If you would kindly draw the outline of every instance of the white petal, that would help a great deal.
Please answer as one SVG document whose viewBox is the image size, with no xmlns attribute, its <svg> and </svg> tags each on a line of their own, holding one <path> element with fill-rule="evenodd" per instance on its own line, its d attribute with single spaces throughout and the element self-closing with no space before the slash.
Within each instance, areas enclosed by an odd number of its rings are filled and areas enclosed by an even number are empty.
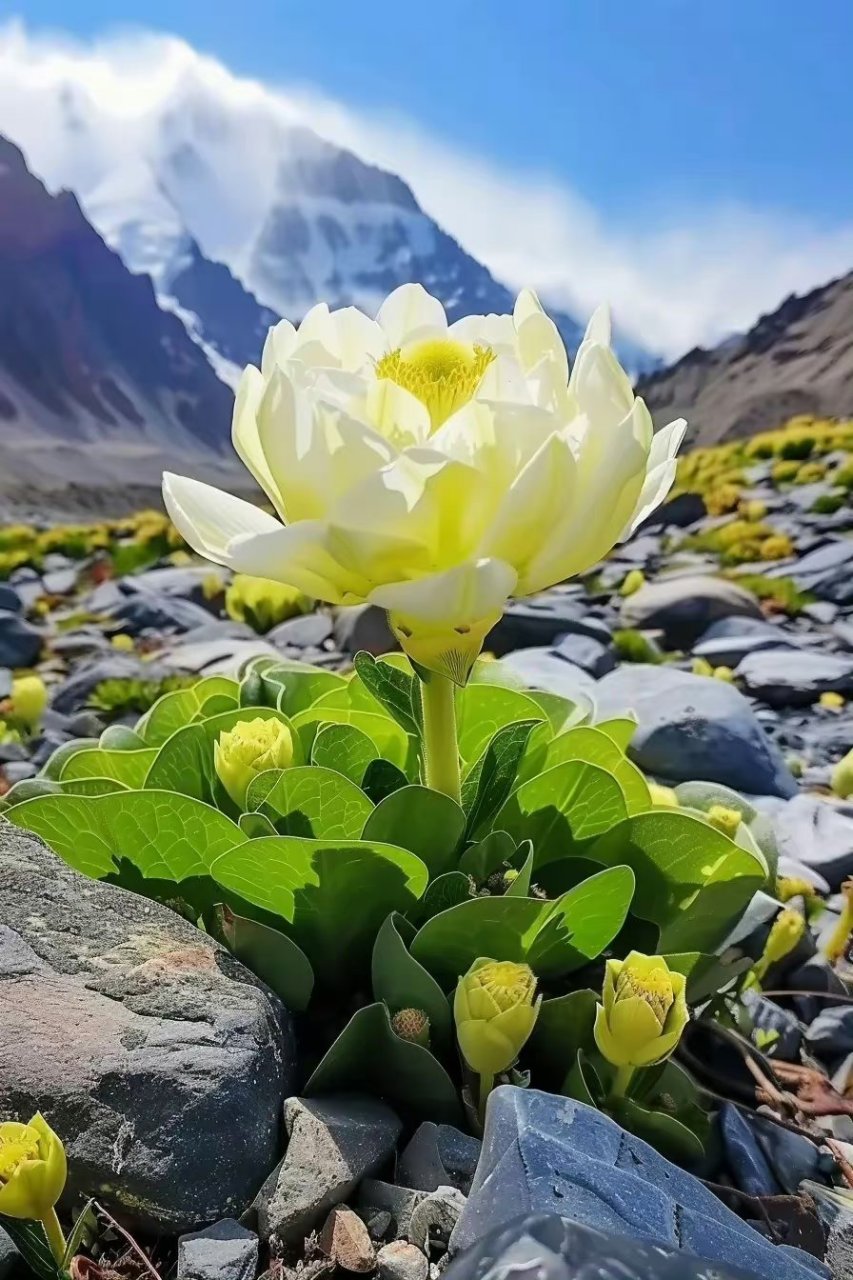
<svg viewBox="0 0 853 1280">
<path fill-rule="evenodd" d="M 472 345 L 483 345 L 497 352 L 513 353 L 515 346 L 516 335 L 512 316 L 508 315 L 488 314 L 490 315 L 472 315 L 464 317 L 450 325 L 447 335 L 457 340 Z"/>
<path fill-rule="evenodd" d="M 607 305 L 601 305 L 593 313 L 588 324 L 581 344 L 595 344 L 605 346 L 610 346 L 611 340 L 611 323 L 610 310 Z"/>
<path fill-rule="evenodd" d="M 677 464 L 675 456 L 688 426 L 685 420 L 679 418 L 655 434 L 650 452 L 646 479 L 631 518 L 620 536 L 620 541 L 624 539 L 656 509 L 665 498 L 675 479 Z"/>
<path fill-rule="evenodd" d="M 330 553 L 327 546 L 327 529 L 320 521 L 302 521 L 292 526 L 279 525 L 256 536 L 237 537 L 228 547 L 229 563 L 236 571 L 294 586 L 314 598 L 335 604 L 359 602 L 366 597 L 369 585 L 365 579 L 343 568 Z"/>
<path fill-rule="evenodd" d="M 375 377 L 368 383 L 361 407 L 367 420 L 376 426 L 377 431 L 399 449 L 427 441 L 431 430 L 431 420 L 426 406 L 410 392 L 387 378 L 379 379 Z"/>
<path fill-rule="evenodd" d="M 262 353 L 261 368 L 264 378 L 269 378 L 274 367 L 283 365 L 291 356 L 296 340 L 296 330 L 293 324 L 287 319 L 283 319 L 269 329 Z"/>
<path fill-rule="evenodd" d="M 370 600 L 382 608 L 430 623 L 446 623 L 450 626 L 460 623 L 470 623 L 486 616 L 503 607 L 515 588 L 517 576 L 511 565 L 497 559 L 482 559 L 461 564 L 448 570 L 411 581 L 394 583 L 377 588 L 371 593 Z"/>
<path fill-rule="evenodd" d="M 588 416 L 594 428 L 601 424 L 611 425 L 620 423 L 630 411 L 634 398 L 633 388 L 630 380 L 609 348 L 595 344 L 581 349 L 571 375 L 570 388 L 582 412 Z"/>
<path fill-rule="evenodd" d="M 336 354 L 343 369 L 353 371 L 362 370 L 383 355 L 386 349 L 386 340 L 380 325 L 355 307 L 346 307 L 331 313 L 336 339 Z"/>
<path fill-rule="evenodd" d="M 518 353 L 523 367 L 528 374 L 543 360 L 553 363 L 553 378 L 564 387 L 568 384 L 569 371 L 568 360 L 563 342 L 556 325 L 543 310 L 535 294 L 526 289 L 518 297 L 514 311 L 514 319 L 517 335 Z"/>
<path fill-rule="evenodd" d="M 433 297 L 419 284 L 406 284 L 393 291 L 385 300 L 379 310 L 377 320 L 385 335 L 388 350 L 394 350 L 411 342 L 434 336 L 443 336 L 448 329 L 444 309 L 440 301 Z"/>
<path fill-rule="evenodd" d="M 200 554 L 221 564 L 230 565 L 229 545 L 234 538 L 243 535 L 265 534 L 280 529 L 279 522 L 272 516 L 252 504 L 201 482 L 167 472 L 163 478 L 163 497 L 170 518 L 186 541 Z"/>
<path fill-rule="evenodd" d="M 268 385 L 263 375 L 253 366 L 248 366 L 244 371 L 237 389 L 232 420 L 232 444 L 237 454 L 276 508 L 282 514 L 282 498 L 265 457 L 259 436 L 258 413 Z M 274 362 L 271 367 L 274 375 L 278 370 Z"/>
<path fill-rule="evenodd" d="M 513 481 L 481 545 L 482 555 L 501 557 L 522 572 L 528 561 L 547 544 L 565 513 L 576 502 L 577 467 L 572 449 L 567 439 L 557 434 L 552 434 L 542 444 Z"/>
</svg>

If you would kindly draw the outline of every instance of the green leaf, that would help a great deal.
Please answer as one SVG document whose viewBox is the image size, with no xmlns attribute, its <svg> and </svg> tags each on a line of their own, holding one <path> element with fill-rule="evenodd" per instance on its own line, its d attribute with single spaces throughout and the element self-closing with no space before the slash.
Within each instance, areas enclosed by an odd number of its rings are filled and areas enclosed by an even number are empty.
<svg viewBox="0 0 853 1280">
<path fill-rule="evenodd" d="M 515 722 L 526 721 L 538 722 L 547 719 L 546 714 L 533 698 L 512 689 L 486 684 L 468 684 L 457 697 L 457 731 L 460 754 L 465 762 L 477 761 L 499 730 Z"/>
<path fill-rule="evenodd" d="M 362 731 L 374 744 L 379 755 L 404 771 L 409 757 L 409 738 L 396 721 L 384 714 L 324 706 L 311 707 L 293 716 L 293 725 L 301 738 L 306 754 L 310 753 L 316 732 L 325 724 L 341 724 L 350 725 Z"/>
<path fill-rule="evenodd" d="M 388 916 L 378 932 L 372 954 L 372 986 L 374 997 L 387 1005 L 392 1014 L 404 1008 L 421 1009 L 429 1017 L 432 1046 L 443 1054 L 449 1053 L 452 1047 L 453 1031 L 450 1004 L 436 981 L 420 963 L 411 956 L 409 947 L 416 930 L 404 918 L 396 913 Z"/>
<path fill-rule="evenodd" d="M 111 778 L 134 790 L 143 787 L 149 769 L 157 754 L 156 748 L 145 748 L 141 750 L 107 750 L 96 748 L 75 753 L 65 762 L 59 780 L 64 783 L 87 778 Z"/>
<path fill-rule="evenodd" d="M 461 808 L 448 796 L 419 785 L 409 785 L 394 792 L 381 801 L 368 816 L 360 837 L 365 840 L 392 844 L 411 850 L 427 865 L 431 878 L 437 877 L 456 866 L 458 848 L 465 830 L 465 816 Z"/>
<path fill-rule="evenodd" d="M 292 728 L 286 717 L 274 709 L 258 707 L 249 709 L 240 708 L 188 725 L 174 733 L 159 749 L 151 765 L 144 783 L 146 789 L 170 790 L 210 803 L 215 803 L 231 812 L 235 808 L 227 798 L 215 772 L 214 759 L 214 745 L 222 732 L 230 730 L 241 721 L 259 719 L 274 719 Z M 298 748 L 298 739 L 294 732 L 294 746 Z M 298 757 L 295 764 L 302 762 Z"/>
<path fill-rule="evenodd" d="M 507 896 L 525 897 L 529 895 L 534 861 L 534 853 L 530 841 L 525 841 L 516 855 L 523 854 L 522 862 L 517 875 L 510 883 L 506 891 Z"/>
<path fill-rule="evenodd" d="M 330 986 L 355 986 L 368 964 L 375 935 L 388 914 L 396 910 L 405 912 L 425 891 L 429 873 L 423 862 L 409 851 L 389 845 L 354 841 L 307 840 L 286 835 L 248 841 L 222 854 L 213 864 L 212 873 L 221 886 L 238 894 L 243 900 L 278 918 L 309 959 L 319 980 Z"/>
<path fill-rule="evenodd" d="M 0 1214 L 0 1226 L 12 1240 L 25 1263 L 39 1280 L 63 1280 L 66 1275 L 53 1256 L 43 1228 L 40 1223 L 12 1218 Z"/>
<path fill-rule="evenodd" d="M 208 918 L 209 931 L 238 959 L 278 995 L 288 1010 L 301 1013 L 309 1006 L 315 978 L 310 963 L 295 942 L 284 934 L 261 922 L 237 915 L 226 904 L 217 904 Z"/>
<path fill-rule="evenodd" d="M 351 725 L 328 725 L 319 729 L 314 739 L 311 756 L 312 763 L 318 766 L 336 770 L 358 786 L 362 783 L 366 771 L 371 762 L 378 759 L 378 750 L 373 741 L 359 729 Z"/>
<path fill-rule="evenodd" d="M 525 1060 L 529 1063 L 537 1086 L 556 1092 L 561 1091 L 562 1082 L 573 1067 L 579 1050 L 588 1053 L 595 1048 L 593 1032 L 596 1008 L 600 995 L 589 989 L 580 989 L 557 997 L 543 1000 L 535 1026 L 525 1051 Z"/>
<path fill-rule="evenodd" d="M 442 912 L 422 925 L 411 945 L 411 952 L 446 989 L 479 957 L 529 963 L 540 977 L 557 977 L 575 970 L 599 955 L 622 929 L 634 889 L 634 877 L 628 867 L 613 867 L 588 879 L 554 901 L 516 897 L 479 896 Z"/>
<path fill-rule="evenodd" d="M 597 1109 L 602 1101 L 604 1091 L 595 1069 L 582 1050 L 578 1050 L 573 1063 L 564 1081 L 560 1092 L 585 1104 Z"/>
<path fill-rule="evenodd" d="M 459 869 L 472 877 L 479 887 L 500 867 L 511 862 L 517 848 L 515 840 L 504 831 L 492 831 L 476 844 L 471 845 L 462 852 L 459 861 Z"/>
<path fill-rule="evenodd" d="M 373 811 L 372 804 L 360 789 L 341 773 L 311 765 L 287 769 L 280 772 L 272 787 L 265 791 L 265 781 L 256 790 L 259 779 L 265 779 L 266 774 L 251 782 L 247 798 L 247 806 L 258 810 L 270 819 L 279 834 L 320 839 L 358 839 Z"/>
<path fill-rule="evenodd" d="M 84 778 L 65 780 L 58 784 L 62 793 L 84 796 L 92 796 L 109 794 L 118 792 L 132 789 L 115 779 L 99 777 L 95 778 Z"/>
<path fill-rule="evenodd" d="M 627 810 L 622 788 L 612 774 L 597 766 L 580 761 L 568 761 L 524 783 L 509 797 L 495 820 L 495 827 L 506 830 L 518 843 L 528 838 L 534 846 L 536 869 L 572 854 L 578 847 L 600 835 L 625 818 Z"/>
<path fill-rule="evenodd" d="M 736 953 L 729 957 L 695 951 L 668 955 L 664 957 L 671 969 L 687 977 L 686 999 L 691 1005 L 701 1003 L 753 966 L 753 958 Z"/>
<path fill-rule="evenodd" d="M 268 817 L 256 812 L 241 814 L 238 823 L 240 830 L 250 839 L 277 835 L 275 827 Z"/>
<path fill-rule="evenodd" d="M 383 660 L 378 660 L 368 653 L 362 651 L 355 655 L 353 665 L 364 686 L 408 734 L 416 735 L 420 734 L 420 695 L 415 677 Z"/>
<path fill-rule="evenodd" d="M 695 1168 L 700 1164 L 705 1153 L 703 1143 L 699 1136 L 677 1117 L 658 1109 L 646 1108 L 631 1098 L 621 1097 L 608 1104 L 608 1109 L 620 1125 L 651 1145 L 667 1158 L 684 1166 Z"/>
<path fill-rule="evenodd" d="M 562 732 L 588 718 L 592 710 L 592 699 L 580 702 L 549 692 L 534 690 L 530 690 L 527 695 L 545 714 L 554 734 Z"/>
<path fill-rule="evenodd" d="M 237 681 L 221 676 L 211 676 L 200 680 L 190 688 L 175 691 L 161 696 L 137 723 L 136 730 L 148 746 L 161 746 L 172 734 L 192 721 L 206 701 L 215 695 L 226 696 L 232 699 L 235 706 L 239 687 Z"/>
<path fill-rule="evenodd" d="M 362 783 L 362 788 L 367 796 L 376 805 L 397 790 L 408 785 L 408 780 L 404 772 L 396 766 L 387 761 L 380 758 L 371 762 L 366 771 Z"/>
<path fill-rule="evenodd" d="M 409 914 L 418 924 L 435 915 L 472 897 L 472 890 L 469 878 L 459 870 L 445 873 L 431 880 L 423 896 Z"/>
<path fill-rule="evenodd" d="M 452 1080 L 444 1068 L 428 1049 L 400 1038 L 392 1029 L 389 1011 L 382 1002 L 358 1010 L 328 1051 L 308 1081 L 303 1092 L 309 1097 L 329 1093 L 360 1091 L 377 1094 L 405 1113 L 440 1123 L 460 1124 L 462 1117 L 458 1095 Z"/>
<path fill-rule="evenodd" d="M 97 748 L 99 744 L 96 738 L 80 738 L 61 744 L 52 754 L 40 772 L 39 777 L 51 780 L 58 781 L 63 769 L 71 757 L 80 752 Z"/>
<path fill-rule="evenodd" d="M 756 858 L 704 821 L 676 810 L 657 809 L 631 817 L 597 840 L 588 850 L 589 858 L 605 865 L 620 863 L 632 866 L 638 883 L 631 913 L 660 927 L 659 951 L 674 952 L 690 949 L 710 951 L 723 940 L 755 892 L 764 882 L 764 869 Z"/>
<path fill-rule="evenodd" d="M 635 716 L 627 715 L 598 722 L 594 727 L 599 731 L 610 737 L 623 753 L 626 751 L 636 731 L 638 722 Z"/>
<path fill-rule="evenodd" d="M 628 814 L 642 812 L 651 807 L 651 798 L 647 782 L 638 768 L 626 758 L 623 751 L 609 735 L 597 727 L 582 726 L 570 730 L 554 739 L 548 747 L 543 766 L 543 772 L 569 760 L 578 760 L 599 766 L 615 777 L 623 792 Z"/>
<path fill-rule="evenodd" d="M 129 861 L 147 879 L 167 880 L 176 884 L 193 877 L 208 877 L 211 861 L 247 839 L 225 815 L 197 800 L 169 792 L 145 790 L 86 797 L 66 794 L 40 797 L 17 805 L 8 815 L 9 821 L 42 837 L 70 866 L 99 880 L 115 874 L 119 856 Z"/>
<path fill-rule="evenodd" d="M 466 778 L 462 788 L 462 805 L 467 817 L 466 835 L 469 839 L 488 824 L 510 794 L 527 741 L 536 721 L 522 721 L 508 724 L 496 733 Z"/>
<path fill-rule="evenodd" d="M 347 681 L 339 674 L 296 661 L 278 662 L 264 673 L 267 680 L 277 684 L 282 692 L 278 696 L 278 707 L 287 716 L 292 717 L 314 706 L 323 695 L 337 689 L 346 690 Z"/>
<path fill-rule="evenodd" d="M 100 749 L 125 750 L 137 750 L 147 747 L 145 741 L 133 730 L 122 724 L 117 723 L 108 726 L 101 734 L 99 740 Z"/>
</svg>

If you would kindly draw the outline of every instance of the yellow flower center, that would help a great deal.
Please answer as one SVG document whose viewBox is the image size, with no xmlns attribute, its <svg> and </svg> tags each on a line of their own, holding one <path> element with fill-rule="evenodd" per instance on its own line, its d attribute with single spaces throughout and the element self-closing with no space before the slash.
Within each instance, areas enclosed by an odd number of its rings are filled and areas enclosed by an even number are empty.
<svg viewBox="0 0 853 1280">
<path fill-rule="evenodd" d="M 408 391 L 423 403 L 428 410 L 433 431 L 473 398 L 486 370 L 495 357 L 490 349 L 477 345 L 471 346 L 449 338 L 436 338 L 421 341 L 391 352 L 376 363 L 376 378 L 390 380 Z"/>
<path fill-rule="evenodd" d="M 475 975 L 480 984 L 489 994 L 502 1011 L 524 1004 L 532 1004 L 537 979 L 528 965 L 511 962 L 494 962 L 480 968 Z"/>
<path fill-rule="evenodd" d="M 633 972 L 625 966 L 616 981 L 616 999 L 629 998 L 640 998 L 650 1006 L 662 1027 L 673 1003 L 674 995 L 670 974 L 663 968 L 655 968 L 644 974 Z"/>
<path fill-rule="evenodd" d="M 27 1133 L 13 1139 L 8 1139 L 0 1136 L 0 1182 L 8 1181 L 20 1166 L 30 1160 L 35 1160 L 39 1158 L 38 1135 Z"/>
</svg>

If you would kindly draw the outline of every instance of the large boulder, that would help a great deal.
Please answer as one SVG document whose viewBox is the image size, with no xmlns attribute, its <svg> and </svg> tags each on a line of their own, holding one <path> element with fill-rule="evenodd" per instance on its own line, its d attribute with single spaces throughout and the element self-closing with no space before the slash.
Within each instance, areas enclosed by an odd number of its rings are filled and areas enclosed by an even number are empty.
<svg viewBox="0 0 853 1280">
<path fill-rule="evenodd" d="M 733 582 L 717 577 L 701 575 L 674 575 L 646 584 L 624 600 L 621 609 L 621 621 L 624 628 L 662 631 L 668 646 L 675 648 L 688 648 L 718 619 L 734 616 L 762 618 L 760 607 L 754 596 Z"/>
<path fill-rule="evenodd" d="M 17 668 L 31 667 L 38 661 L 42 646 L 42 635 L 37 629 L 29 624 L 16 612 L 0 610 L 0 667 Z"/>
<path fill-rule="evenodd" d="M 483 1152 L 465 1209 L 450 1241 L 453 1252 L 477 1243 L 485 1233 L 509 1223 L 521 1213 L 556 1213 L 573 1223 L 607 1233 L 639 1238 L 685 1254 L 685 1270 L 645 1271 L 640 1275 L 702 1275 L 688 1269 L 697 1257 L 729 1269 L 735 1275 L 773 1276 L 775 1280 L 811 1280 L 829 1275 L 822 1263 L 802 1251 L 770 1243 L 692 1175 L 669 1162 L 646 1143 L 623 1130 L 608 1116 L 582 1103 L 538 1091 L 502 1086 L 493 1092 L 488 1103 Z M 622 1274 L 637 1274 L 626 1268 Z"/>
<path fill-rule="evenodd" d="M 293 1086 L 294 1050 L 290 1020 L 279 1000 L 208 935 L 158 903 L 75 872 L 32 835 L 4 826 L 0 838 L 0 1121 L 42 1111 L 67 1145 L 71 1190 L 103 1201 L 122 1216 L 147 1229 L 180 1232 L 244 1211 L 280 1154 L 282 1100 Z"/>
<path fill-rule="evenodd" d="M 731 685 L 664 666 L 626 664 L 599 682 L 595 694 L 600 719 L 634 710 L 640 721 L 628 752 L 642 769 L 671 781 L 704 780 L 718 782 L 747 794 L 789 797 L 797 793 L 797 784 L 776 745 L 768 738 L 743 695 Z"/>
</svg>

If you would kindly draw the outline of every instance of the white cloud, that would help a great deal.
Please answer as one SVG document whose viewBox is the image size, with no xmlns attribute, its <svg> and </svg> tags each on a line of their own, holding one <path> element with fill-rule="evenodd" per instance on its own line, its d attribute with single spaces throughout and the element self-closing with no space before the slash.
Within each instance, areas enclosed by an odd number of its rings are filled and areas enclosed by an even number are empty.
<svg viewBox="0 0 853 1280">
<path fill-rule="evenodd" d="M 272 199 L 273 157 L 286 129 L 300 122 L 371 161 L 401 174 L 411 185 L 424 208 L 509 286 L 533 285 L 548 299 L 583 318 L 601 299 L 609 300 L 625 333 L 669 358 L 750 325 L 761 311 L 774 308 L 788 292 L 806 290 L 853 266 L 853 223 L 830 230 L 776 212 L 729 205 L 695 211 L 674 209 L 652 226 L 639 203 L 635 227 L 612 225 L 568 186 L 542 173 L 509 172 L 393 114 L 369 114 L 304 87 L 266 85 L 240 78 L 180 40 L 152 33 L 128 32 L 85 44 L 33 33 L 15 21 L 0 28 L 0 129 L 22 146 L 35 170 L 52 186 L 68 185 L 85 195 L 130 157 L 156 158 L 180 148 L 181 140 L 205 138 L 205 155 L 228 180 L 224 198 L 217 182 L 217 199 L 202 172 L 182 187 L 197 237 L 208 251 L 236 264 Z"/>
</svg>

